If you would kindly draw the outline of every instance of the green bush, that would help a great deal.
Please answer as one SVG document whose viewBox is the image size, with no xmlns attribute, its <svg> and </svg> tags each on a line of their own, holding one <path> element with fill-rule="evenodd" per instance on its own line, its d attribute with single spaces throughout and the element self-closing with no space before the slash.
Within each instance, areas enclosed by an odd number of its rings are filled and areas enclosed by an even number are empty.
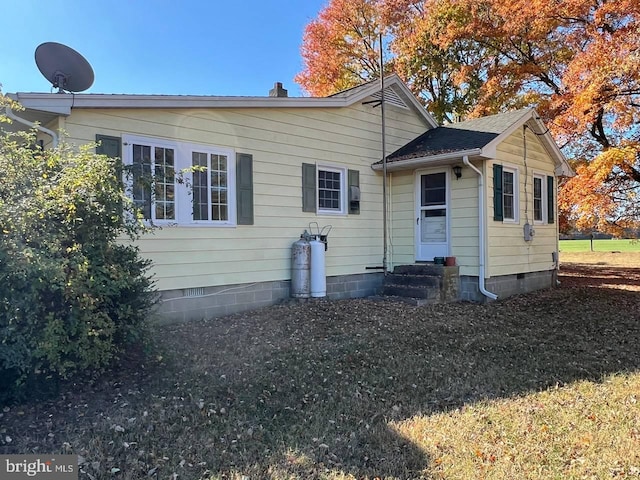
<svg viewBox="0 0 640 480">
<path fill-rule="evenodd" d="M 158 297 L 148 273 L 149 261 L 142 259 L 133 241 L 144 229 L 125 194 L 120 175 L 122 168 L 120 161 L 95 154 L 92 146 L 76 150 L 64 144 L 53 150 L 45 150 L 35 147 L 35 132 L 11 133 L 0 129 L 0 169 L 3 178 L 0 182 L 0 402 L 23 395 L 26 387 L 54 378 L 68 378 L 83 372 L 101 371 L 143 335 L 146 320 Z M 9 100 L 0 96 L 0 106 Z"/>
</svg>

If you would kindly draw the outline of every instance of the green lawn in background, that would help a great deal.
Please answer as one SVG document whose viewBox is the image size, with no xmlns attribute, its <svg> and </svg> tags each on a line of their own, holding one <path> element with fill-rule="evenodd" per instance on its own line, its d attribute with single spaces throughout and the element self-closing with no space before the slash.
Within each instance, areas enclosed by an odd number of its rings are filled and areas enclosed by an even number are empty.
<svg viewBox="0 0 640 480">
<path fill-rule="evenodd" d="M 640 242 L 628 239 L 595 239 L 593 242 L 593 251 L 606 252 L 618 251 L 621 252 L 640 252 Z M 560 240 L 560 252 L 587 252 L 591 251 L 590 240 Z"/>
</svg>

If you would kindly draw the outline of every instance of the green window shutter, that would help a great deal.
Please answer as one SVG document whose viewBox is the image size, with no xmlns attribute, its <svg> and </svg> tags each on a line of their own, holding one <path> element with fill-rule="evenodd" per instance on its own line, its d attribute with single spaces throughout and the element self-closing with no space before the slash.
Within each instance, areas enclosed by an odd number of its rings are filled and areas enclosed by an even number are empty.
<svg viewBox="0 0 640 480">
<path fill-rule="evenodd" d="M 96 136 L 96 143 L 99 143 L 96 147 L 96 153 L 99 154 L 105 155 L 111 158 L 121 158 L 121 141 L 120 137 L 107 136 L 98 134 Z"/>
<path fill-rule="evenodd" d="M 302 211 L 307 212 L 316 212 L 316 166 L 313 164 L 306 164 L 302 163 Z"/>
<path fill-rule="evenodd" d="M 254 225 L 253 184 L 253 158 L 251 154 L 238 153 L 236 157 L 236 177 L 237 225 Z"/>
<path fill-rule="evenodd" d="M 503 221 L 503 169 L 502 165 L 498 164 L 494 164 L 493 167 L 494 202 L 494 221 Z"/>
<path fill-rule="evenodd" d="M 555 219 L 555 209 L 554 203 L 555 195 L 554 176 L 547 176 L 547 207 L 548 211 L 547 213 L 548 223 L 550 224 L 554 223 Z"/>
<path fill-rule="evenodd" d="M 359 179 L 359 170 L 348 170 L 348 190 L 350 190 L 352 186 L 355 187 L 360 188 Z M 351 195 L 349 191 L 347 192 L 349 203 L 349 214 L 360 214 L 360 201 L 351 201 Z"/>
</svg>

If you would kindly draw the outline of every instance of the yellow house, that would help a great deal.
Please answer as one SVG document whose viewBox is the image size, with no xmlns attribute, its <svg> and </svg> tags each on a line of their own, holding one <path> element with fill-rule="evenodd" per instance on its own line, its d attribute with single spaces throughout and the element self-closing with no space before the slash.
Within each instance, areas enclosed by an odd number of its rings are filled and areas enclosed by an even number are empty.
<svg viewBox="0 0 640 480">
<path fill-rule="evenodd" d="M 459 298 L 480 300 L 552 285 L 557 265 L 558 237 L 555 204 L 556 176 L 571 174 L 567 163 L 533 109 L 440 127 L 396 75 L 385 78 L 384 96 L 377 81 L 325 98 L 290 98 L 278 83 L 267 97 L 243 97 L 19 93 L 10 95 L 26 108 L 20 119 L 39 123 L 43 145 L 55 143 L 61 131 L 75 145 L 98 141 L 98 152 L 123 159 L 135 173 L 129 192 L 149 222 L 161 228 L 139 240 L 142 253 L 153 261 L 153 273 L 162 296 L 161 315 L 178 319 L 211 317 L 276 303 L 290 296 L 291 246 L 311 224 L 331 227 L 326 254 L 327 295 L 331 298 L 363 297 L 379 291 L 385 276 L 382 268 L 433 261 L 441 257 L 456 257 L 460 276 Z M 153 189 L 135 182 L 135 175 L 155 174 Z M 383 219 L 383 190 L 387 191 L 386 231 Z M 387 169 L 387 189 L 383 188 L 383 173 Z M 393 152 L 382 165 L 383 153 Z M 181 181 L 175 172 L 185 172 Z"/>
</svg>

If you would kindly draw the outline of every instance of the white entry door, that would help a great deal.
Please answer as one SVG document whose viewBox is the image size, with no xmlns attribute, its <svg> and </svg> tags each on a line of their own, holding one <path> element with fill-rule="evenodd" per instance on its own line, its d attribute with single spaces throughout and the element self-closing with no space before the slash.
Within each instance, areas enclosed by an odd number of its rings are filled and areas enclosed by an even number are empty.
<svg viewBox="0 0 640 480">
<path fill-rule="evenodd" d="M 425 173 L 419 171 L 416 176 L 416 261 L 433 261 L 435 257 L 445 257 L 449 255 L 449 179 L 448 170 Z"/>
</svg>

